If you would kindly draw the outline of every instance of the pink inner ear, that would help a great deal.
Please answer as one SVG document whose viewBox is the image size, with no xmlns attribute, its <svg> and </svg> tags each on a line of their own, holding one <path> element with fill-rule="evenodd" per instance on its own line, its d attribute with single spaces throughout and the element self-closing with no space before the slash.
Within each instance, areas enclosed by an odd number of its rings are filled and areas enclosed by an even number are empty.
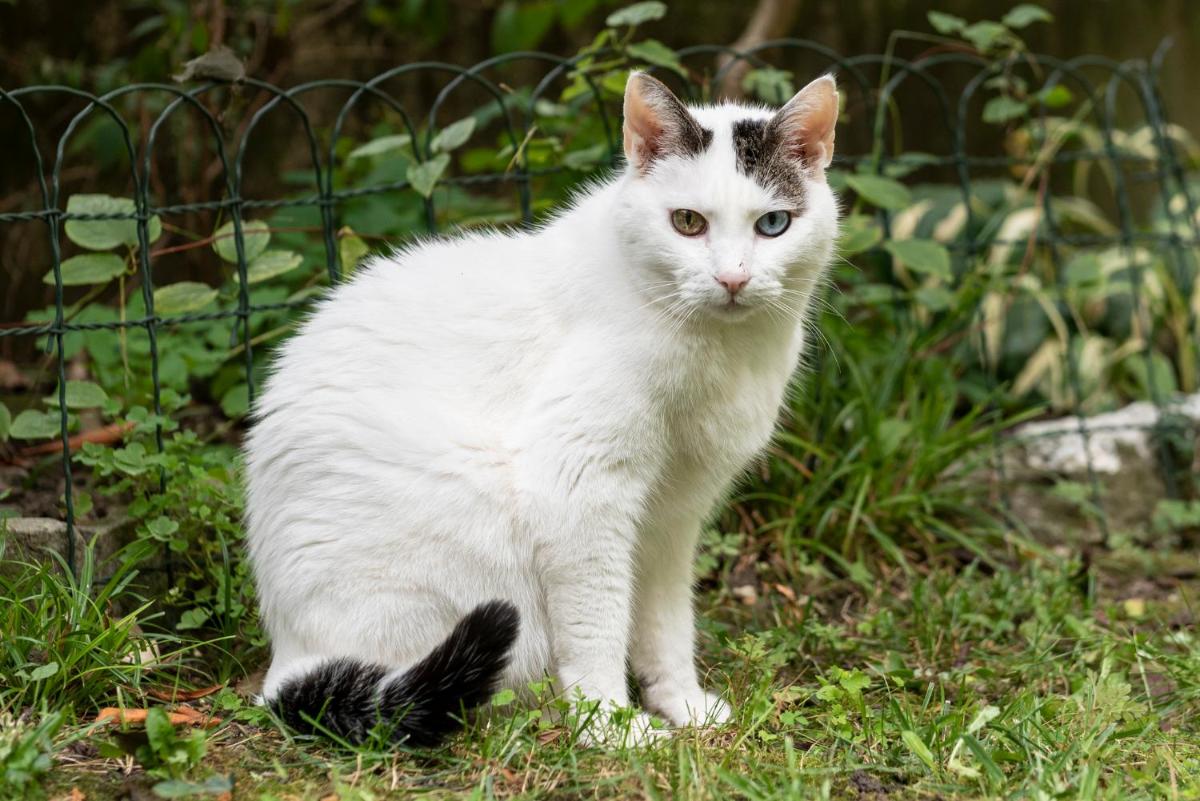
<svg viewBox="0 0 1200 801">
<path fill-rule="evenodd" d="M 833 155 L 835 132 L 838 110 L 838 96 L 834 82 L 828 76 L 815 80 L 795 95 L 779 112 L 779 118 L 784 134 L 790 141 L 791 152 L 808 164 L 823 169 L 829 165 Z"/>
<path fill-rule="evenodd" d="M 657 153 L 663 132 L 663 126 L 655 110 L 645 97 L 645 86 L 641 76 L 633 76 L 627 88 L 624 107 L 625 146 L 627 157 L 634 158 L 640 163 L 648 161 Z M 631 153 L 631 149 L 638 152 Z"/>
</svg>

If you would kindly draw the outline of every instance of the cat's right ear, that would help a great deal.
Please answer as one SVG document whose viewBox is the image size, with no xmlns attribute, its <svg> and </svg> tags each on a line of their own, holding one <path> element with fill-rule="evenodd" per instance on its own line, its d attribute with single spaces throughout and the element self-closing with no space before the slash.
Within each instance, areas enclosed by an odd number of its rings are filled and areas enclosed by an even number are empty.
<svg viewBox="0 0 1200 801">
<path fill-rule="evenodd" d="M 660 81 L 643 72 L 631 72 L 625 89 L 623 134 L 625 158 L 641 173 L 645 173 L 656 160 L 668 155 L 695 155 L 703 151 L 711 141 L 712 133 L 701 126 L 672 92 Z"/>
</svg>

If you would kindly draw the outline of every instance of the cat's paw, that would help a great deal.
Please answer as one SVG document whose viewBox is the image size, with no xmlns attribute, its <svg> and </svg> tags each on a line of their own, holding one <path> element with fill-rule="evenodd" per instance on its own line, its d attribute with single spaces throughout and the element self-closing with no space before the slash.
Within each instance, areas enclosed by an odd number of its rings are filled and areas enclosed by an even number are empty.
<svg viewBox="0 0 1200 801">
<path fill-rule="evenodd" d="M 662 716 L 675 726 L 707 726 L 722 725 L 732 718 L 732 709 L 719 695 L 696 687 L 692 688 L 659 685 L 643 689 L 644 700 L 647 707 Z"/>
<path fill-rule="evenodd" d="M 671 731 L 657 724 L 649 714 L 625 709 L 595 715 L 579 733 L 579 742 L 586 747 L 615 748 L 643 747 L 669 736 Z"/>
</svg>

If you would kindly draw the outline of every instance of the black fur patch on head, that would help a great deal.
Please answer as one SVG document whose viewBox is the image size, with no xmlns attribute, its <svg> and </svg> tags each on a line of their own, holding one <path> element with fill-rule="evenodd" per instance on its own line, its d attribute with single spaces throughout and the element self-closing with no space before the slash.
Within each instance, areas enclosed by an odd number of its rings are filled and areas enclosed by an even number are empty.
<svg viewBox="0 0 1200 801">
<path fill-rule="evenodd" d="M 737 165 L 740 172 L 755 179 L 762 186 L 776 193 L 793 205 L 794 210 L 802 210 L 804 203 L 804 166 L 801 160 L 790 154 L 774 120 L 754 119 L 741 119 L 732 124 L 732 137 Z"/>
<path fill-rule="evenodd" d="M 422 660 L 399 676 L 388 679 L 386 668 L 347 658 L 331 660 L 305 675 L 288 680 L 271 704 L 290 727 L 303 732 L 332 734 L 353 743 L 363 742 L 378 726 L 390 741 L 416 746 L 434 746 L 462 726 L 461 714 L 488 700 L 509 660 L 509 653 L 519 631 L 519 612 L 510 602 L 494 601 L 480 605 L 458 622 L 447 638 Z"/>
</svg>

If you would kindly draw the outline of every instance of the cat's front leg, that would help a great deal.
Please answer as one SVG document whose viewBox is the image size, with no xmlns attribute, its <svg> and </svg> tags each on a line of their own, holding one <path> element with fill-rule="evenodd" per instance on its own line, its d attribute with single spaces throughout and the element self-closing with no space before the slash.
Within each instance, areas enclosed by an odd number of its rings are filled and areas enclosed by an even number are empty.
<svg viewBox="0 0 1200 801">
<path fill-rule="evenodd" d="M 702 687 L 695 665 L 695 625 L 692 601 L 693 563 L 699 528 L 699 523 L 646 532 L 639 553 L 631 662 L 641 687 L 645 707 L 677 726 L 723 724 L 732 716 L 726 701 Z"/>
<path fill-rule="evenodd" d="M 651 476 L 656 475 L 660 438 L 651 413 L 636 388 L 610 379 L 616 371 L 602 369 L 606 359 L 620 353 L 605 337 L 588 337 L 595 354 L 561 359 L 548 372 L 545 384 L 518 439 L 516 478 L 523 518 L 534 544 L 535 567 L 547 617 L 553 674 L 564 696 L 585 701 L 593 720 L 583 737 L 590 742 L 618 743 L 643 740 L 653 736 L 648 716 L 636 715 L 630 723 L 612 711 L 630 706 L 627 676 L 637 522 L 645 507 Z"/>
</svg>

